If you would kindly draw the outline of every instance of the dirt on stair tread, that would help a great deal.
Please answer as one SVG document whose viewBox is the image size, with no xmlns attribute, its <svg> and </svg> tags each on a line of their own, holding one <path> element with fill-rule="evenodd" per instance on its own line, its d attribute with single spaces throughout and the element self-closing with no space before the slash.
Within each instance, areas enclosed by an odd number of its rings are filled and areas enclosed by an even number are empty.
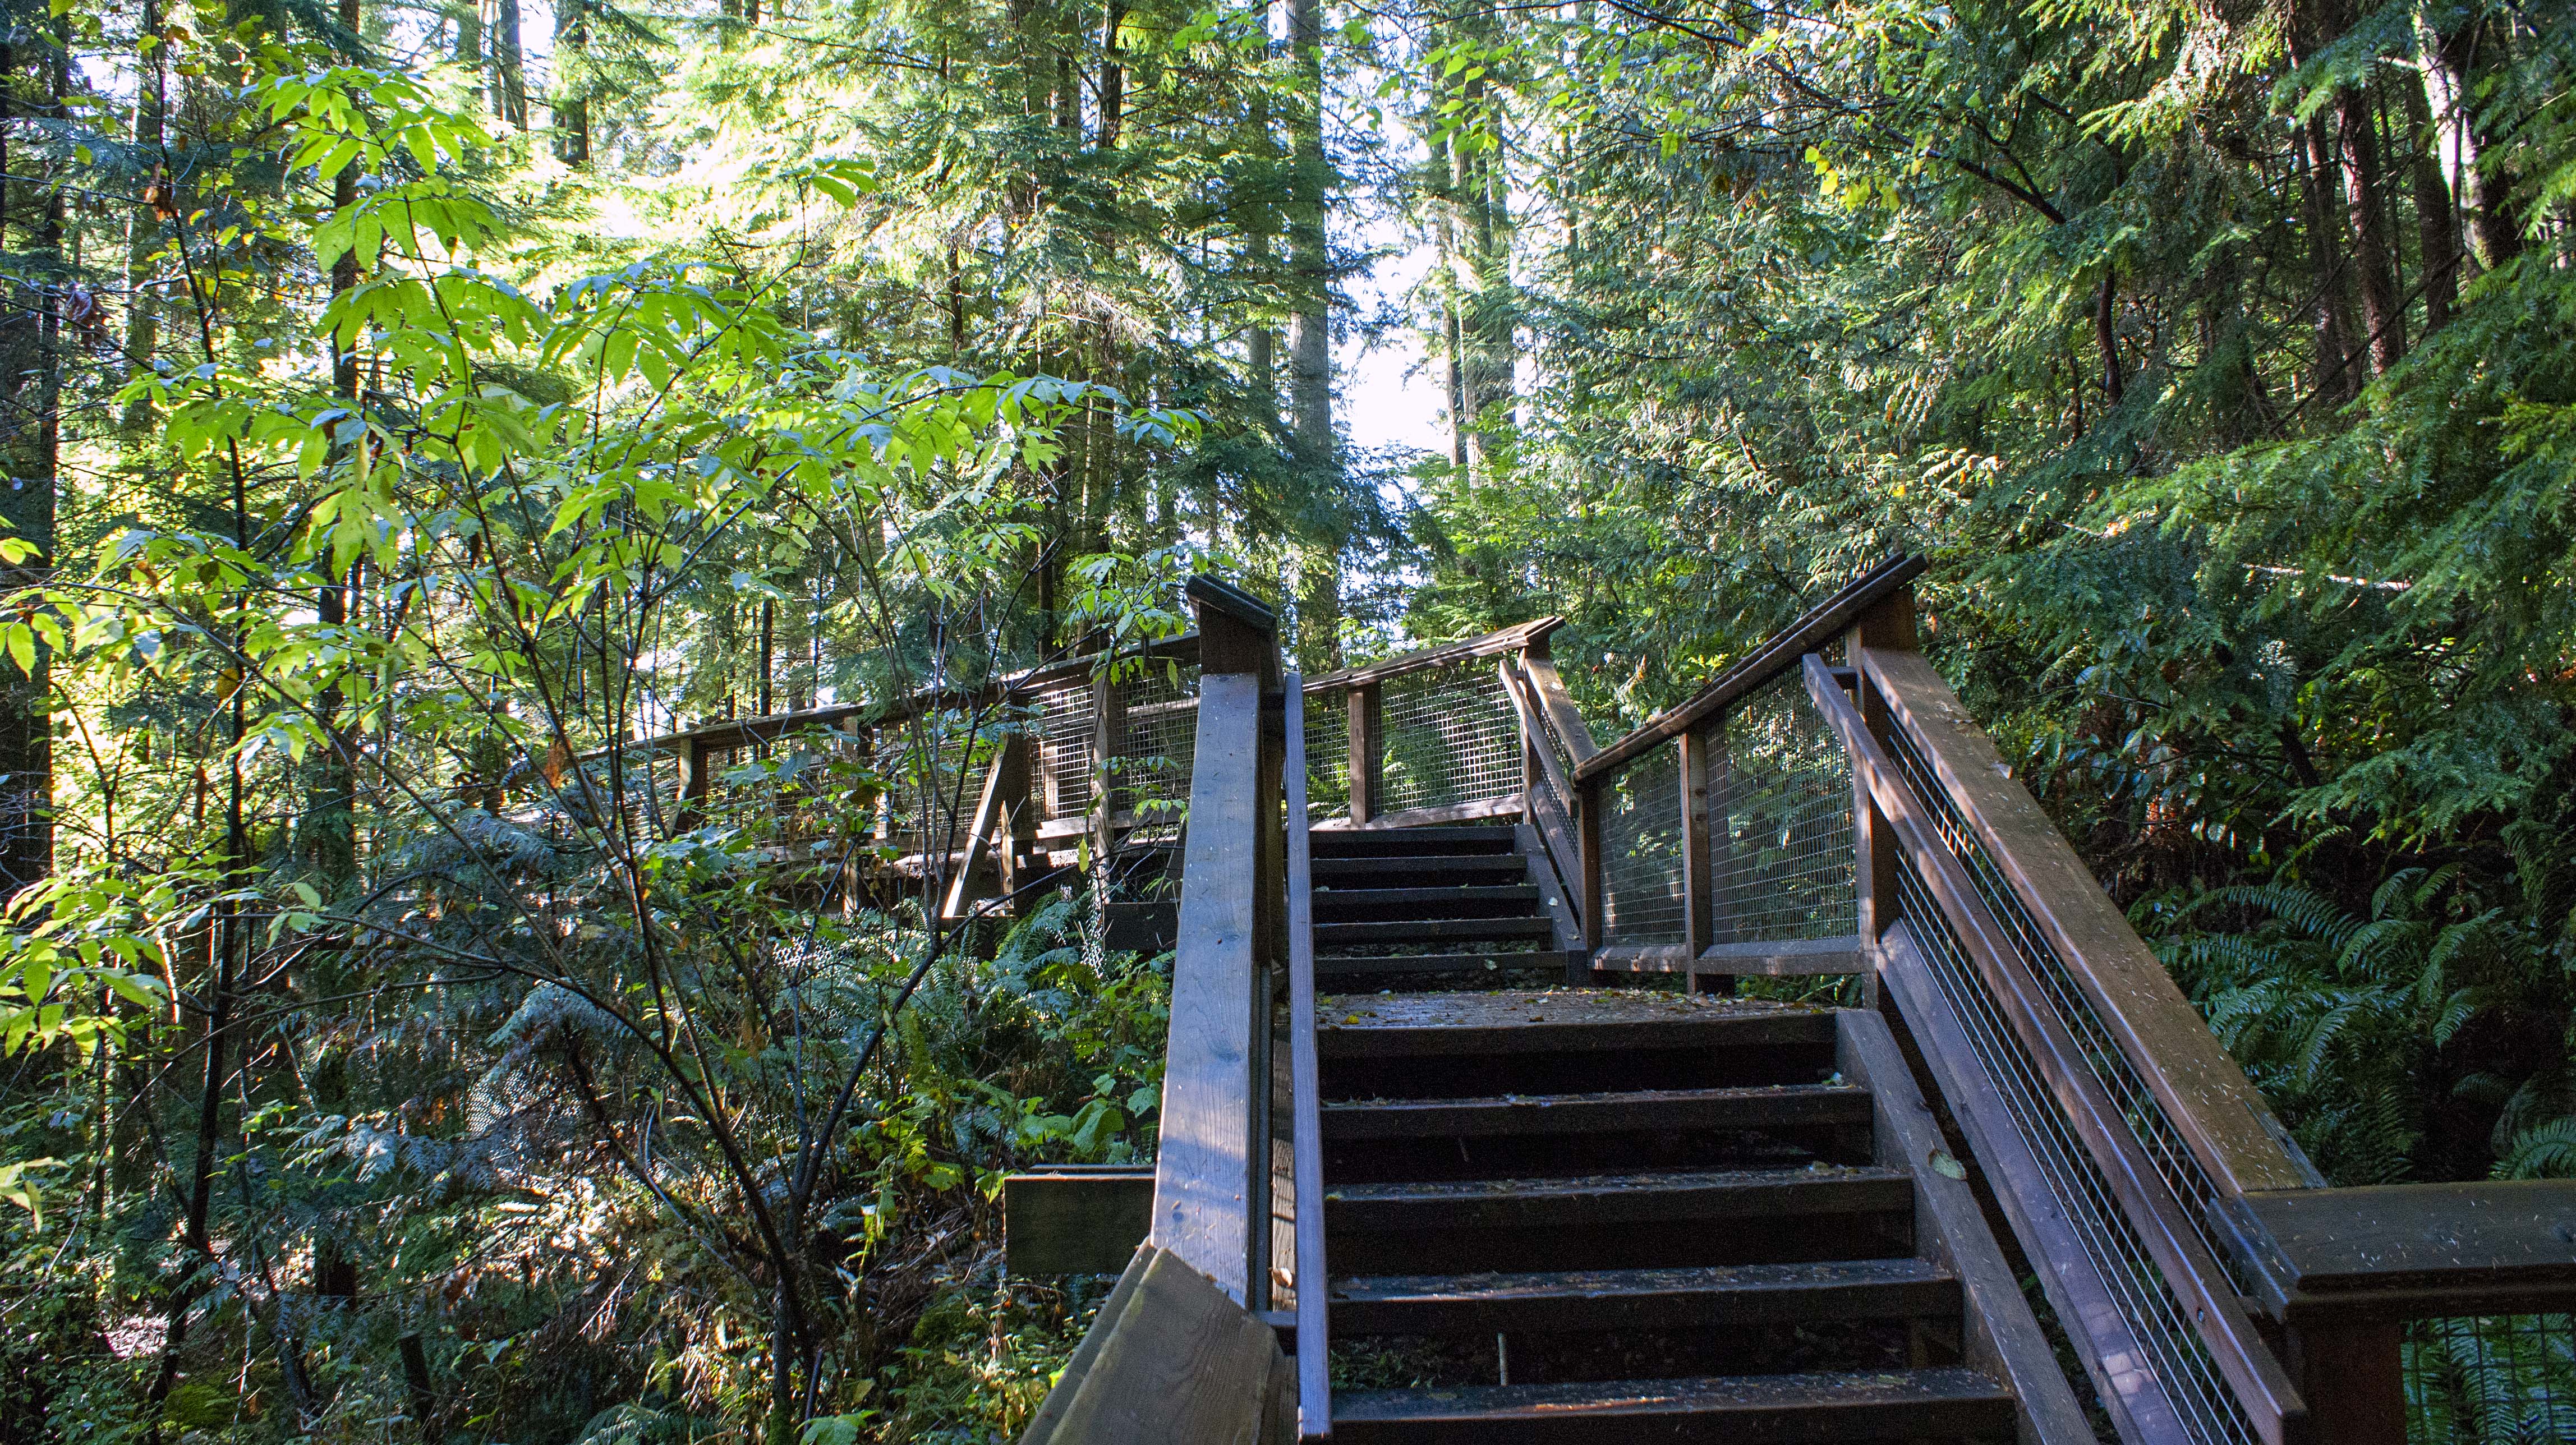
<svg viewBox="0 0 2576 1445">
<path fill-rule="evenodd" d="M 1563 1198 L 1618 1193 L 1761 1189 L 1828 1184 L 1911 1183 L 1907 1172 L 1876 1165 L 1846 1165 L 1819 1161 L 1783 1169 L 1662 1170 L 1588 1175 L 1345 1184 L 1326 1188 L 1324 1198 L 1329 1202 L 1359 1202 Z"/>
<path fill-rule="evenodd" d="M 1617 1024 L 1686 1022 L 1754 1017 L 1830 1016 L 1833 1009 L 1811 1005 L 1614 988 L 1567 988 L 1401 994 L 1333 994 L 1317 998 L 1317 1017 L 1319 1030 L 1382 1028 L 1488 1028 L 1535 1024 Z"/>
<path fill-rule="evenodd" d="M 1500 1301 L 1757 1290 L 1809 1290 L 1853 1286 L 1949 1282 L 1953 1277 L 1935 1261 L 1906 1256 L 1893 1258 L 1748 1265 L 1695 1266 L 1531 1272 L 1482 1272 L 1462 1274 L 1365 1276 L 1335 1279 L 1328 1294 L 1335 1301 L 1394 1301 L 1416 1298 Z"/>
<path fill-rule="evenodd" d="M 1974 1370 L 1955 1367 L 1911 1370 L 1715 1377 L 1505 1386 L 1472 1386 L 1427 1390 L 1367 1390 L 1336 1393 L 1334 1423 L 1348 1421 L 1462 1418 L 1510 1419 L 1578 1412 L 1609 1414 L 1651 1414 L 1846 1408 L 1857 1405 L 1907 1406 L 1952 1403 L 2008 1405 L 2011 1397 L 2001 1385 Z"/>
</svg>

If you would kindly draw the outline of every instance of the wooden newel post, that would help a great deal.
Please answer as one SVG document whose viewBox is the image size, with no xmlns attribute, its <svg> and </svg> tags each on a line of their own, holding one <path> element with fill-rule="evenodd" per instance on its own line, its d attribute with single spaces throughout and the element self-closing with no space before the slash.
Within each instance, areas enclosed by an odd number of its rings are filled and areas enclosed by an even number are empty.
<svg viewBox="0 0 2576 1445">
<path fill-rule="evenodd" d="M 1601 832 L 1603 782 L 1594 781 L 1577 784 L 1575 821 L 1581 873 L 1581 922 L 1585 955 L 1580 965 L 1569 965 L 1570 976 L 1579 971 L 1584 982 L 1590 980 L 1590 963 L 1598 957 L 1606 936 L 1604 912 L 1604 865 Z"/>
<path fill-rule="evenodd" d="M 1679 750 L 1679 793 L 1685 938 L 1689 953 L 1685 976 L 1687 992 L 1701 993 L 1703 975 L 1699 971 L 1699 959 L 1717 940 L 1710 820 L 1710 741 L 1713 730 L 1694 727 L 1676 739 Z M 1733 979 L 1723 977 L 1718 991 L 1733 992 Z"/>
<path fill-rule="evenodd" d="M 2396 1322 L 2337 1323 L 2290 1327 L 2286 1332 L 2289 1373 L 2309 1411 L 2307 1439 L 2318 1445 L 2403 1445 L 2408 1437 L 2402 1349 L 2404 1326 Z"/>
<path fill-rule="evenodd" d="M 1201 690 L 1184 855 L 1151 1242 L 1174 1253 L 1248 1310 L 1266 1307 L 1269 1277 L 1271 1152 L 1269 1134 L 1272 944 L 1278 925 L 1283 870 L 1278 801 L 1284 734 L 1279 710 L 1282 676 L 1273 615 L 1258 600 L 1209 577 L 1187 584 L 1200 636 Z"/>
<path fill-rule="evenodd" d="M 1877 1007 L 1883 938 L 1899 917 L 1899 851 L 1894 827 L 1879 810 L 1856 769 L 1854 783 L 1856 928 L 1864 965 L 1862 977 L 1867 1006 Z M 1913 585 L 1908 582 L 1865 612 L 1844 637 L 1845 660 L 1857 670 L 1863 649 L 1912 652 L 1918 649 Z M 1856 684 L 1858 708 L 1868 733 L 1884 742 L 1891 734 L 1888 705 L 1862 671 Z"/>
<path fill-rule="evenodd" d="M 1383 786 L 1383 749 L 1380 689 L 1374 682 L 1347 689 L 1349 801 L 1350 817 L 1353 825 L 1364 825 L 1379 813 Z"/>
</svg>

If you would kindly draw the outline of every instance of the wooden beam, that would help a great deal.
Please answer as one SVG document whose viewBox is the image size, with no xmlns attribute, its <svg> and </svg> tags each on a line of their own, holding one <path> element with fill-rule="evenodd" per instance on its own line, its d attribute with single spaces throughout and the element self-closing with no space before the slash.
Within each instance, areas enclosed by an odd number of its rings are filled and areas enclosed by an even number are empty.
<svg viewBox="0 0 2576 1445">
<path fill-rule="evenodd" d="M 2323 1180 L 2281 1142 L 2286 1138 L 2267 1104 L 2091 873 L 1929 663 L 1919 654 L 1864 646 L 1858 661 L 1873 693 L 1886 701 L 1892 726 L 1902 728 L 1930 765 L 1941 787 L 2196 1157 L 2224 1193 L 2316 1187 Z"/>
<path fill-rule="evenodd" d="M 1315 825 L 1316 830 L 1330 832 L 1366 831 L 1371 832 L 1452 825 L 1490 819 L 1513 817 L 1523 812 L 1524 803 L 1519 793 L 1467 802 L 1409 809 L 1374 817 L 1365 824 L 1354 824 L 1344 819 L 1330 819 Z"/>
<path fill-rule="evenodd" d="M 1306 679 L 1309 692 L 1360 686 L 1412 672 L 1450 665 L 1476 658 L 1514 652 L 1539 640 L 1564 623 L 1561 617 L 1546 617 L 1472 638 L 1405 653 L 1384 660 Z"/>
<path fill-rule="evenodd" d="M 1686 944 L 1695 958 L 1716 943 L 1716 912 L 1712 890 L 1712 856 L 1710 822 L 1710 791 L 1709 728 L 1693 728 L 1679 738 L 1678 799 L 1681 827 L 1683 906 Z M 1688 992 L 1701 992 L 1700 978 L 1726 976 L 1693 970 L 1685 981 Z"/>
<path fill-rule="evenodd" d="M 1123 1268 L 1146 1238 L 1151 1221 L 1155 1174 L 1150 1166 L 1098 1168 L 1058 1167 L 1004 1177 L 1005 1265 L 1009 1274 L 1025 1277 L 1114 1273 Z"/>
<path fill-rule="evenodd" d="M 1383 787 L 1383 752 L 1381 694 L 1377 684 L 1366 683 L 1348 688 L 1345 694 L 1347 721 L 1349 800 L 1348 818 L 1353 826 L 1366 826 L 1376 814 Z"/>
<path fill-rule="evenodd" d="M 2252 1193 L 2212 1204 L 2212 1212 L 2269 1314 L 2290 1324 L 2339 1325 L 2428 1317 L 2576 1311 L 2576 1181 L 2550 1179 L 2408 1184 Z"/>
<path fill-rule="evenodd" d="M 1600 751 L 1587 723 L 1573 704 L 1556 669 L 1545 636 L 1532 639 L 1522 656 L 1521 665 L 1531 683 L 1538 707 L 1552 732 L 1564 746 L 1573 762 L 1579 765 Z"/>
<path fill-rule="evenodd" d="M 1826 599 L 1682 703 L 1658 715 L 1574 768 L 1575 782 L 1584 783 L 1610 775 L 1658 745 L 1718 713 L 1737 700 L 1799 665 L 1800 659 L 1842 633 L 1865 612 L 1919 575 L 1928 564 L 1922 558 L 1908 555 L 1892 558 Z"/>
<path fill-rule="evenodd" d="M 1296 1438 L 1294 1374 L 1271 1327 L 1257 1313 L 1247 1312 L 1172 1252 L 1149 1249 L 1122 1280 L 1021 1440 L 1021 1445 L 1131 1445 L 1135 1442 L 1225 1441 L 1248 1445 L 1287 1445 Z"/>
<path fill-rule="evenodd" d="M 1256 673 L 1202 674 L 1201 702 L 1170 1014 L 1152 1239 L 1212 1279 L 1239 1304 L 1252 1298 L 1248 1267 L 1254 1248 L 1249 1210 L 1257 1196 L 1255 1173 L 1269 1170 L 1267 1139 L 1256 1135 L 1249 1066 L 1258 1055 L 1253 998 L 1256 985 L 1259 872 L 1260 680 Z M 1269 1013 L 1264 999 L 1257 1032 L 1266 1039 Z"/>
</svg>

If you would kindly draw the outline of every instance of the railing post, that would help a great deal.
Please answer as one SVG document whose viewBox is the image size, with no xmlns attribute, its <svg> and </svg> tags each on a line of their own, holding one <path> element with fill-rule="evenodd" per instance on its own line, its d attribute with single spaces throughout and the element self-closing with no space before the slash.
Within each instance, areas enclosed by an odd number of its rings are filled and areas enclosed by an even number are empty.
<svg viewBox="0 0 2576 1445">
<path fill-rule="evenodd" d="M 1383 783 L 1383 748 L 1381 732 L 1381 696 L 1378 684 L 1370 683 L 1347 689 L 1349 802 L 1349 816 L 1354 826 L 1367 824 L 1378 813 Z"/>
<path fill-rule="evenodd" d="M 2287 1367 L 2308 1412 L 2308 1440 L 2324 1445 L 2404 1445 L 2408 1437 L 2402 1351 L 2404 1326 L 2396 1321 L 2295 1326 L 2287 1329 Z"/>
<path fill-rule="evenodd" d="M 678 752 L 679 801 L 676 831 L 687 831 L 698 823 L 711 788 L 710 746 L 707 739 L 689 738 L 684 740 Z"/>
<path fill-rule="evenodd" d="M 1865 1007 L 1878 1006 L 1882 941 L 1899 916 L 1899 849 L 1894 827 L 1879 810 L 1857 766 L 1854 770 L 1854 813 L 1856 924 L 1864 967 L 1862 978 Z M 1844 635 L 1844 656 L 1856 669 L 1861 647 L 1911 651 L 1918 647 L 1913 586 L 1910 581 L 1870 607 Z M 1884 742 L 1892 727 L 1887 704 L 1864 675 L 1855 675 L 1858 709 L 1867 732 Z"/>
<path fill-rule="evenodd" d="M 1581 916 L 1584 956 L 1568 963 L 1569 983 L 1589 983 L 1593 964 L 1604 942 L 1604 882 L 1601 820 L 1603 781 L 1597 780 L 1578 785 L 1575 799 L 1577 842 L 1580 859 L 1582 909 Z"/>
<path fill-rule="evenodd" d="M 1696 966 L 1702 954 L 1716 943 L 1710 816 L 1710 734 L 1714 729 L 1695 727 L 1680 734 L 1678 771 L 1685 939 L 1690 958 L 1684 964 L 1687 993 L 1703 992 L 1702 977 Z M 1725 978 L 1713 991 L 1733 992 L 1733 978 Z"/>
<path fill-rule="evenodd" d="M 1095 867 L 1105 872 L 1113 848 L 1117 794 L 1113 755 L 1123 739 L 1123 711 L 1112 668 L 1106 665 L 1092 680 L 1093 722 L 1091 744 L 1094 778 L 1091 823 Z"/>
<path fill-rule="evenodd" d="M 1193 578 L 1189 586 L 1201 635 L 1201 695 L 1183 868 L 1151 1240 L 1212 1279 L 1237 1303 L 1256 1312 L 1267 1303 L 1271 1227 L 1269 1126 L 1272 934 L 1277 931 L 1283 870 L 1277 798 L 1283 744 L 1273 703 L 1282 683 L 1272 615 L 1258 601 L 1208 578 Z"/>
</svg>

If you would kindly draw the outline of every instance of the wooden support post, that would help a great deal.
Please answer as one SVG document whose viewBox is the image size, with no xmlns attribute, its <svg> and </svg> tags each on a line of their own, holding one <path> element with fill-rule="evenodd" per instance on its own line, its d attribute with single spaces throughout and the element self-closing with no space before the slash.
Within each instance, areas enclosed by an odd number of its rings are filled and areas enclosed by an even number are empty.
<svg viewBox="0 0 2576 1445">
<path fill-rule="evenodd" d="M 682 832 L 694 827 L 700 819 L 711 785 L 711 747 L 706 740 L 691 738 L 684 741 L 678 753 L 679 809 L 678 829 Z"/>
<path fill-rule="evenodd" d="M 1114 760 L 1124 738 L 1123 709 L 1117 686 L 1106 671 L 1095 677 L 1092 684 L 1093 722 L 1091 743 L 1093 774 L 1091 829 L 1096 877 L 1105 879 L 1115 839 L 1114 832 L 1119 793 Z"/>
<path fill-rule="evenodd" d="M 1691 963 L 1686 966 L 1686 991 L 1693 993 L 1703 992 L 1697 961 L 1716 941 L 1709 803 L 1709 729 L 1694 728 L 1680 735 L 1678 776 L 1685 939 Z M 1716 991 L 1733 992 L 1733 980 L 1722 975 Z"/>
<path fill-rule="evenodd" d="M 1568 964 L 1569 983 L 1590 983 L 1593 959 L 1597 958 L 1605 940 L 1603 853 L 1601 835 L 1603 784 L 1598 780 L 1578 785 L 1576 801 L 1576 830 L 1580 861 L 1584 957 Z"/>
<path fill-rule="evenodd" d="M 1863 956 L 1865 1007 L 1878 1007 L 1879 973 L 1885 955 L 1880 943 L 1898 918 L 1899 849 L 1895 829 L 1876 805 L 1857 767 L 1854 776 L 1854 803 L 1856 922 Z M 1912 651 L 1917 647 L 1914 588 L 1910 581 L 1864 611 L 1843 637 L 1845 660 L 1856 664 L 1862 647 Z M 1863 674 L 1856 679 L 1858 709 L 1868 733 L 1883 742 L 1889 738 L 1892 724 L 1887 703 Z"/>
<path fill-rule="evenodd" d="M 1380 689 L 1374 682 L 1347 690 L 1350 815 L 1353 825 L 1364 825 L 1380 813 L 1383 782 L 1383 750 Z"/>
<path fill-rule="evenodd" d="M 2288 1330 L 2288 1367 L 2308 1410 L 2309 1439 L 2321 1445 L 2403 1445 L 2408 1438 L 2402 1352 L 2403 1324 L 2387 1322 L 2295 1326 Z"/>
</svg>

